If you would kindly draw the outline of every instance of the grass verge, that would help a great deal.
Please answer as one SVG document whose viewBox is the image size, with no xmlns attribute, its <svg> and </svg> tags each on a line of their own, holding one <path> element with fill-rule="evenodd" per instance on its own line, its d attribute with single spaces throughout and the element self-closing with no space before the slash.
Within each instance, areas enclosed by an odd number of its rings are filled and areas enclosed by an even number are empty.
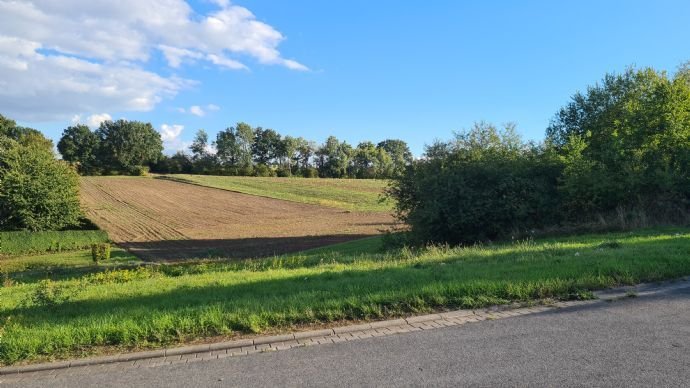
<svg viewBox="0 0 690 388">
<path fill-rule="evenodd" d="M 349 210 L 360 211 L 387 212 L 392 210 L 392 205 L 389 201 L 380 202 L 381 195 L 387 184 L 386 180 L 329 179 L 321 178 L 317 179 L 297 178 L 257 177 L 217 176 L 177 174 L 173 175 L 160 176 L 165 179 L 169 179 L 248 194 L 303 203 L 312 204 Z"/>
<path fill-rule="evenodd" d="M 658 229 L 628 233 L 593 235 L 461 248 L 434 247 L 416 251 L 379 252 L 378 239 L 369 239 L 268 259 L 233 262 L 200 262 L 182 265 L 167 265 L 104 271 L 37 281 L 16 282 L 0 289 L 0 361 L 6 365 L 26 360 L 73 356 L 91 353 L 102 347 L 129 349 L 153 348 L 211 336 L 232 337 L 236 335 L 288 329 L 295 325 L 351 320 L 379 319 L 427 312 L 441 308 L 476 308 L 489 305 L 531 301 L 546 298 L 569 299 L 589 298 L 595 289 L 673 278 L 690 274 L 690 229 Z M 13 271 L 7 271 L 11 283 Z"/>
</svg>

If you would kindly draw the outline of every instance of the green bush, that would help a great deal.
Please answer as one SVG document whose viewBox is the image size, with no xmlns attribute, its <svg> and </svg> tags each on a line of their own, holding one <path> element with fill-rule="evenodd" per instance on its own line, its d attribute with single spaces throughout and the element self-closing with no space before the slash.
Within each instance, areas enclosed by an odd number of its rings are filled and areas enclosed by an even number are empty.
<svg viewBox="0 0 690 388">
<path fill-rule="evenodd" d="M 0 230 L 28 230 L 32 231 L 57 230 L 72 226 L 78 225 L 81 215 L 78 191 L 79 189 L 78 174 L 65 162 L 56 160 L 52 152 L 39 144 L 22 145 L 16 142 L 9 141 L 0 147 Z"/>
<path fill-rule="evenodd" d="M 319 178 L 318 169 L 311 167 L 307 167 L 309 168 L 304 168 L 302 171 L 302 176 L 306 178 Z"/>
<path fill-rule="evenodd" d="M 48 252 L 70 251 L 72 250 L 87 249 L 93 244 L 107 242 L 108 238 L 107 233 L 101 230 L 71 230 L 69 231 L 50 231 L 36 232 L 22 231 L 0 232 L 0 255 L 5 255 L 9 256 L 25 254 L 34 254 Z"/>
<path fill-rule="evenodd" d="M 36 288 L 31 296 L 30 303 L 36 306 L 45 307 L 53 307 L 68 301 L 76 295 L 77 289 L 51 281 L 49 278 L 38 282 Z"/>
<path fill-rule="evenodd" d="M 397 215 L 412 228 L 408 235 L 416 244 L 439 243 L 462 244 L 505 237 L 518 232 L 526 232 L 558 221 L 558 206 L 557 179 L 561 170 L 559 164 L 539 147 L 523 145 L 511 126 L 501 131 L 488 124 L 478 123 L 472 131 L 458 135 L 456 139 L 442 147 L 437 145 L 428 149 L 427 158 L 416 162 L 400 176 L 394 180 L 387 193 L 396 200 Z"/>
<path fill-rule="evenodd" d="M 106 261 L 110 259 L 111 252 L 111 248 L 110 244 L 106 243 L 98 243 L 91 246 L 92 257 L 93 261 L 97 263 L 101 261 Z"/>
</svg>

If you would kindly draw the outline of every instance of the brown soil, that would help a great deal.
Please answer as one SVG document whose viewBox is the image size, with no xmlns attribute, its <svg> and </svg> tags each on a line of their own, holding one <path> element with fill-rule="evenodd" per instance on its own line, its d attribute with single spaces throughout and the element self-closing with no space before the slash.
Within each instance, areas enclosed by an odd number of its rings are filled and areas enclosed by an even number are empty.
<svg viewBox="0 0 690 388">
<path fill-rule="evenodd" d="M 213 257 L 218 256 L 236 258 L 268 256 L 311 248 L 378 234 L 392 226 L 393 218 L 387 213 L 359 213 L 243 194 L 158 179 L 130 177 L 84 177 L 81 181 L 81 199 L 87 216 L 101 228 L 107 231 L 114 242 L 145 259 L 160 260 Z"/>
</svg>

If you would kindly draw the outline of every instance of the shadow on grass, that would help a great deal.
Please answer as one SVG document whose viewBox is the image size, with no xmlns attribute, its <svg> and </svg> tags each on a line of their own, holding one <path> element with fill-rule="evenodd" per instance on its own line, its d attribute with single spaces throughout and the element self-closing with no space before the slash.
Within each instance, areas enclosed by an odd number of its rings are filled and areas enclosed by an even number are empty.
<svg viewBox="0 0 690 388">
<path fill-rule="evenodd" d="M 221 258 L 235 259 L 268 257 L 291 253 L 364 238 L 374 236 L 369 234 L 340 234 L 334 235 L 287 237 L 228 239 L 204 239 L 174 240 L 139 242 L 122 242 L 117 245 L 126 249 L 131 253 L 143 259 L 151 261 L 178 261 L 192 259 Z"/>
</svg>

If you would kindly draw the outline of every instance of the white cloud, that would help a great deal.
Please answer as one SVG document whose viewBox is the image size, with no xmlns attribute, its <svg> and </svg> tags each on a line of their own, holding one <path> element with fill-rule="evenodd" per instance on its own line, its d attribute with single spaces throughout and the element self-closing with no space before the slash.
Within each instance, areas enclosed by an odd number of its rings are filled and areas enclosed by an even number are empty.
<svg viewBox="0 0 690 388">
<path fill-rule="evenodd" d="M 174 96 L 193 82 L 151 70 L 147 65 L 153 55 L 160 52 L 172 69 L 201 62 L 226 69 L 247 69 L 247 65 L 239 60 L 254 60 L 262 64 L 276 65 L 295 70 L 309 70 L 303 64 L 283 57 L 277 48 L 285 37 L 272 26 L 260 21 L 247 9 L 223 0 L 213 1 L 217 8 L 205 14 L 197 14 L 185 0 L 123 0 L 115 2 L 108 0 L 36 0 L 22 1 L 0 0 L 0 105 L 5 113 L 17 119 L 31 121 L 60 119 L 84 112 L 121 111 L 145 111 L 153 109 L 162 99 Z"/>
<path fill-rule="evenodd" d="M 100 114 L 93 114 L 89 116 L 84 120 L 82 120 L 82 115 L 74 115 L 71 120 L 73 124 L 84 124 L 93 129 L 98 128 L 102 122 L 112 120 L 112 116 L 107 113 Z"/>
<path fill-rule="evenodd" d="M 195 105 L 188 107 L 190 108 L 186 108 L 180 107 L 174 109 L 180 113 L 188 113 L 200 117 L 204 117 L 207 113 L 220 110 L 220 106 L 213 104 L 208 104 L 203 107 L 199 105 Z"/>
<path fill-rule="evenodd" d="M 189 147 L 189 143 L 181 140 L 180 137 L 184 128 L 184 125 L 174 124 L 170 125 L 166 124 L 162 124 L 159 131 L 163 142 L 164 149 L 166 153 L 174 153 L 181 150 L 185 150 Z"/>
<path fill-rule="evenodd" d="M 194 105 L 189 108 L 189 113 L 190 113 L 197 116 L 202 117 L 206 114 L 205 112 L 200 106 Z"/>
</svg>

